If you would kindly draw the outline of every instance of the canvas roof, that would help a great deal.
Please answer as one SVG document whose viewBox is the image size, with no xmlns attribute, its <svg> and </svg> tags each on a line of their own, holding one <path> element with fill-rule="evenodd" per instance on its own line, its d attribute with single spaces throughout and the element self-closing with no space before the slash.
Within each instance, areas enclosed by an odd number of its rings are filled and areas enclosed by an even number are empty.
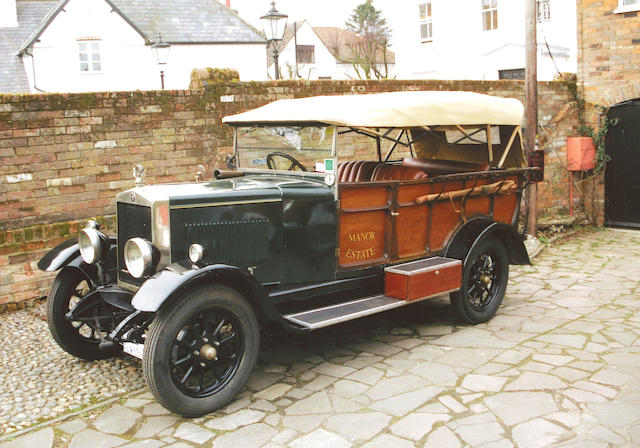
<svg viewBox="0 0 640 448">
<path fill-rule="evenodd" d="M 406 91 L 359 95 L 325 96 L 279 100 L 249 111 L 223 118 L 223 122 L 236 126 L 256 124 L 315 123 L 353 127 L 385 128 L 389 127 L 406 128 L 424 126 L 449 125 L 521 125 L 524 108 L 518 99 L 496 97 L 472 92 L 452 91 Z"/>
</svg>

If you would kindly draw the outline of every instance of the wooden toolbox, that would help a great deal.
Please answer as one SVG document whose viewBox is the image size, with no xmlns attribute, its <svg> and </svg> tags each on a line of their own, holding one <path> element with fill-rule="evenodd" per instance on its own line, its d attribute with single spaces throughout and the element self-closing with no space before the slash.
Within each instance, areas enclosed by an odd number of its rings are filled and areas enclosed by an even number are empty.
<svg viewBox="0 0 640 448">
<path fill-rule="evenodd" d="M 462 264 L 460 260 L 441 257 L 434 257 L 392 266 L 385 268 L 385 295 L 394 298 L 408 301 L 432 297 L 450 292 L 456 291 L 460 288 L 462 273 Z"/>
</svg>

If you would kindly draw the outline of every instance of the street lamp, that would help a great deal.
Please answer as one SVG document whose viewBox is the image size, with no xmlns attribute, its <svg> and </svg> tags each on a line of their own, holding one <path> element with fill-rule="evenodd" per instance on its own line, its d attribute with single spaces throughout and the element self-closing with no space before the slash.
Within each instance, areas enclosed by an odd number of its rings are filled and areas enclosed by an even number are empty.
<svg viewBox="0 0 640 448">
<path fill-rule="evenodd" d="M 278 64 L 278 52 L 277 43 L 282 40 L 288 16 L 285 14 L 278 12 L 275 7 L 275 1 L 271 1 L 271 10 L 266 14 L 260 18 L 267 41 L 267 48 L 269 43 L 273 43 L 273 52 L 275 72 L 275 79 L 280 79 Z"/>
<path fill-rule="evenodd" d="M 159 32 L 157 42 L 150 46 L 154 56 L 157 64 L 161 67 L 167 64 L 170 50 L 170 44 L 163 41 L 160 34 Z M 161 87 L 164 91 L 164 71 L 162 68 L 160 71 Z"/>
</svg>

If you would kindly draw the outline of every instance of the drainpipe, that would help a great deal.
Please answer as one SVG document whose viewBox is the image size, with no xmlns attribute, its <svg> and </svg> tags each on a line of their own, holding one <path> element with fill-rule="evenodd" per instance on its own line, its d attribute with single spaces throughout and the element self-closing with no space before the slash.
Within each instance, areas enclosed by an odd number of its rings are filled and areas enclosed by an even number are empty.
<svg viewBox="0 0 640 448">
<path fill-rule="evenodd" d="M 297 43 L 297 23 L 295 20 L 293 24 L 294 30 L 293 28 L 294 39 L 294 43 L 295 63 L 295 74 L 298 79 L 302 77 L 299 74 L 298 68 L 298 64 Z"/>
<path fill-rule="evenodd" d="M 32 65 L 33 86 L 34 90 L 41 93 L 47 93 L 47 92 L 37 87 L 36 82 L 36 81 L 35 60 L 33 52 L 33 48 L 32 47 L 30 48 L 31 52 L 30 54 L 26 49 L 25 52 L 26 55 L 31 57 Z"/>
</svg>

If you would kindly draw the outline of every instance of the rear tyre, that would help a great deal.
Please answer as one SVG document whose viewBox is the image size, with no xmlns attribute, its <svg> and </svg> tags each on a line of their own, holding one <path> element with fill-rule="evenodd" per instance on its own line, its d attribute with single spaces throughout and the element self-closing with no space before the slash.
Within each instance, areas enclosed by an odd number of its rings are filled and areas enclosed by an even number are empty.
<svg viewBox="0 0 640 448">
<path fill-rule="evenodd" d="M 114 356 L 121 351 L 120 346 L 116 345 L 109 349 L 99 350 L 99 344 L 115 326 L 116 322 L 122 318 L 111 306 L 103 302 L 98 303 L 76 321 L 69 321 L 65 315 L 71 310 L 92 290 L 90 282 L 81 272 L 75 269 L 65 269 L 60 272 L 54 280 L 46 301 L 47 320 L 50 331 L 54 339 L 60 347 L 73 356 L 86 360 L 102 359 Z"/>
<path fill-rule="evenodd" d="M 245 298 L 234 290 L 223 286 L 204 286 L 187 294 L 169 306 L 162 308 L 150 326 L 144 346 L 143 367 L 145 379 L 153 395 L 168 410 L 186 417 L 197 417 L 223 407 L 233 399 L 245 384 L 255 364 L 259 350 L 259 326 L 252 308 Z"/>
<path fill-rule="evenodd" d="M 456 315 L 461 321 L 471 324 L 476 324 L 488 321 L 495 315 L 503 300 L 507 288 L 509 269 L 509 262 L 506 250 L 501 241 L 492 237 L 488 237 L 477 244 L 469 254 L 468 261 L 463 268 L 461 289 L 450 295 L 453 308 Z"/>
</svg>

